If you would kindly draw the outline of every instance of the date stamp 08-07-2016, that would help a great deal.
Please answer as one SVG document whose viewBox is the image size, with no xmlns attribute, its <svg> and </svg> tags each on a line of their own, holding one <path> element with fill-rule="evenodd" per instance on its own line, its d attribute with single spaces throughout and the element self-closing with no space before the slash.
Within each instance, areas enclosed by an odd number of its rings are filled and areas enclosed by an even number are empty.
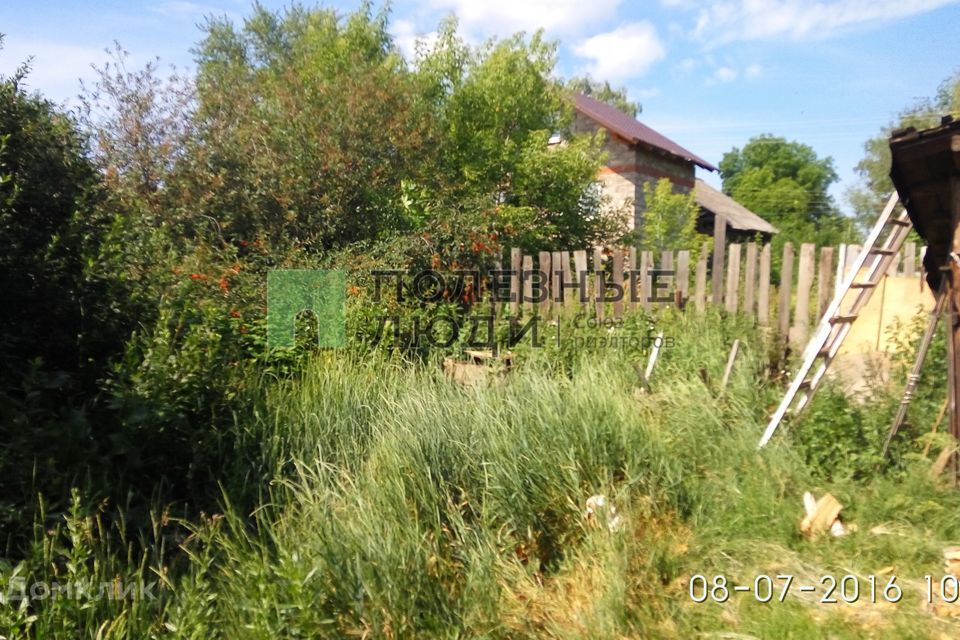
<svg viewBox="0 0 960 640">
<path fill-rule="evenodd" d="M 695 573 L 689 580 L 688 591 L 690 599 L 697 603 L 723 603 L 738 595 L 752 598 L 761 603 L 783 603 L 792 597 L 817 600 L 824 604 L 854 604 L 860 602 L 897 604 L 904 598 L 903 590 L 895 575 L 857 575 L 849 574 L 841 576 L 825 575 L 813 580 L 798 580 L 791 574 L 758 575 L 751 581 L 741 583 L 722 575 L 709 576 Z M 926 575 L 921 577 L 921 596 L 926 604 L 953 604 L 960 601 L 960 578 L 947 574 L 942 576 Z"/>
</svg>

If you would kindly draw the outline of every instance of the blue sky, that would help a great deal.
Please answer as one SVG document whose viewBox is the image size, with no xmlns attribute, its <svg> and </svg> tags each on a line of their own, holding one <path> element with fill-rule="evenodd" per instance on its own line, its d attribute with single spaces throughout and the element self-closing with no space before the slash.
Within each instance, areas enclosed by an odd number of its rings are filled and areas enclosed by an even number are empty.
<svg viewBox="0 0 960 640">
<path fill-rule="evenodd" d="M 960 0 L 634 0 L 399 0 L 392 3 L 392 30 L 400 46 L 410 52 L 417 37 L 429 38 L 444 15 L 457 13 L 463 34 L 472 41 L 542 28 L 561 44 L 558 72 L 563 76 L 585 73 L 628 87 L 631 97 L 643 103 L 640 119 L 715 164 L 725 152 L 759 134 L 770 133 L 809 144 L 822 156 L 833 156 L 841 181 L 832 192 L 845 210 L 843 191 L 856 180 L 853 168 L 862 155 L 862 144 L 917 98 L 933 95 L 939 83 L 960 66 Z M 79 91 L 79 78 L 91 78 L 90 64 L 105 60 L 104 49 L 117 39 L 139 64 L 159 55 L 161 61 L 189 69 L 192 61 L 190 50 L 202 35 L 198 27 L 206 14 L 225 15 L 241 21 L 251 2 L 236 0 L 160 0 L 149 2 L 107 0 L 89 4 L 51 0 L 36 2 L 7 2 L 0 6 L 0 31 L 6 35 L 4 51 L 0 51 L 0 73 L 9 74 L 28 56 L 35 56 L 28 84 L 56 101 L 70 101 Z M 357 3 L 338 1 L 325 4 L 348 12 Z M 264 0 L 265 7 L 280 8 L 286 3 Z M 702 175 L 717 185 L 719 177 Z"/>
</svg>

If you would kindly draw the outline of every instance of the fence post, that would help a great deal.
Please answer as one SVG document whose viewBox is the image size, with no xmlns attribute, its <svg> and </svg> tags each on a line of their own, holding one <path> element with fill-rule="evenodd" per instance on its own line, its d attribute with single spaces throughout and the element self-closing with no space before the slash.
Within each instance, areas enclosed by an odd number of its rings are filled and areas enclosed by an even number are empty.
<svg viewBox="0 0 960 640">
<path fill-rule="evenodd" d="M 533 257 L 530 255 L 523 255 L 522 262 L 523 267 L 522 276 L 523 299 L 524 303 L 529 305 L 529 310 L 531 315 L 536 315 L 537 303 L 533 297 L 532 279 L 533 275 Z"/>
<path fill-rule="evenodd" d="M 574 253 L 574 265 L 576 272 L 576 276 L 578 287 L 577 295 L 578 303 L 578 309 L 584 309 L 589 299 L 589 278 L 587 262 L 587 252 L 584 250 L 576 250 Z"/>
<path fill-rule="evenodd" d="M 703 312 L 705 307 L 707 272 L 707 262 L 710 246 L 709 242 L 705 241 L 702 246 L 700 255 L 697 262 L 695 280 L 695 290 L 694 299 L 695 307 L 698 312 Z"/>
<path fill-rule="evenodd" d="M 614 300 L 613 305 L 613 313 L 615 318 L 622 318 L 624 306 L 623 303 L 623 291 L 624 259 L 623 250 L 618 248 L 614 250 L 612 260 L 612 282 L 615 286 L 613 287 L 615 291 L 619 288 L 620 293 L 619 298 Z"/>
<path fill-rule="evenodd" d="M 539 270 L 544 277 L 544 279 L 541 284 L 542 289 L 546 291 L 546 297 L 541 301 L 539 309 L 541 318 L 546 319 L 550 317 L 552 292 L 551 281 L 551 256 L 550 252 L 542 251 L 539 254 Z"/>
<path fill-rule="evenodd" d="M 688 297 L 689 289 L 689 268 L 690 250 L 683 250 L 678 252 L 677 259 L 676 287 L 680 294 L 681 301 L 685 301 Z"/>
<path fill-rule="evenodd" d="M 817 320 L 823 316 L 832 299 L 833 283 L 833 270 L 832 261 L 834 249 L 830 246 L 821 248 L 819 265 L 817 305 L 816 316 Z"/>
<path fill-rule="evenodd" d="M 594 262 L 593 266 L 595 275 L 595 288 L 594 286 L 596 317 L 598 321 L 604 319 L 604 300 L 605 296 L 604 279 L 604 273 L 601 248 L 597 247 L 593 252 Z"/>
<path fill-rule="evenodd" d="M 796 338 L 797 344 L 804 344 L 807 338 L 809 330 L 809 305 L 810 295 L 815 269 L 814 262 L 816 245 L 809 243 L 802 243 L 800 250 L 798 269 L 797 300 L 795 316 Z"/>
<path fill-rule="evenodd" d="M 912 278 L 916 276 L 916 245 L 913 241 L 906 244 L 904 252 L 905 253 L 904 272 L 904 276 Z"/>
<path fill-rule="evenodd" d="M 779 304 L 778 308 L 779 320 L 779 329 L 784 339 L 789 337 L 790 320 L 791 294 L 793 267 L 793 248 L 791 243 L 787 242 L 784 246 L 779 289 Z"/>
<path fill-rule="evenodd" d="M 630 276 L 628 284 L 629 290 L 629 308 L 632 310 L 636 309 L 639 297 L 638 290 L 637 264 L 638 264 L 638 248 L 634 246 L 629 249 L 629 268 Z"/>
<path fill-rule="evenodd" d="M 740 262 L 741 244 L 729 244 L 729 261 L 727 271 L 727 277 L 725 303 L 726 310 L 734 314 L 738 310 L 739 296 L 739 286 Z"/>
<path fill-rule="evenodd" d="M 750 242 L 746 246 L 745 288 L 744 289 L 744 312 L 749 316 L 756 318 L 755 299 L 757 272 L 757 246 L 755 242 Z"/>
<path fill-rule="evenodd" d="M 564 302 L 564 307 L 568 312 L 576 308 L 576 302 L 578 295 L 572 287 L 573 281 L 570 265 L 570 253 L 567 251 L 560 251 L 561 269 L 561 288 L 563 292 Z"/>
<path fill-rule="evenodd" d="M 724 264 L 724 256 L 726 245 L 726 220 L 719 215 L 715 215 L 714 225 L 713 248 L 713 260 L 711 277 L 712 279 L 712 304 L 717 305 L 722 303 Z"/>
<path fill-rule="evenodd" d="M 771 245 L 768 243 L 763 246 L 760 255 L 760 266 L 757 316 L 758 322 L 761 326 L 766 326 L 769 321 L 770 293 L 771 261 Z"/>
<path fill-rule="evenodd" d="M 551 252 L 551 275 L 550 279 L 551 285 L 551 303 L 555 314 L 559 316 L 562 309 L 562 304 L 561 299 L 564 294 L 562 290 L 562 276 L 561 272 L 562 266 L 560 251 Z"/>
<path fill-rule="evenodd" d="M 651 284 L 650 271 L 652 267 L 652 255 L 650 251 L 641 251 L 641 302 L 643 309 L 649 311 L 651 307 L 650 296 L 651 298 Z"/>
<path fill-rule="evenodd" d="M 522 269 L 522 254 L 521 249 L 516 247 L 511 249 L 510 253 L 511 257 L 511 269 L 512 273 L 510 283 L 510 315 L 515 316 L 519 316 L 519 311 L 522 293 L 521 288 L 522 274 L 520 273 Z"/>
</svg>

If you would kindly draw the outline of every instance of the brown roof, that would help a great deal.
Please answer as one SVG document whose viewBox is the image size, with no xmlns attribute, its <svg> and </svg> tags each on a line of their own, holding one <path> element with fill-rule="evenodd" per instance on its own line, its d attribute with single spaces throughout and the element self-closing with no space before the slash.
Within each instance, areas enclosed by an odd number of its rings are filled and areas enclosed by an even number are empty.
<svg viewBox="0 0 960 640">
<path fill-rule="evenodd" d="M 639 144 L 652 147 L 691 162 L 705 169 L 712 171 L 717 171 L 716 167 L 657 132 L 638 121 L 629 115 L 612 106 L 585 95 L 577 93 L 574 97 L 574 106 L 576 110 L 599 124 L 608 130 L 627 140 L 632 144 Z"/>
<path fill-rule="evenodd" d="M 929 283 L 934 291 L 938 290 L 941 276 L 940 267 L 948 263 L 952 247 L 952 182 L 960 173 L 960 121 L 947 116 L 943 118 L 940 125 L 920 131 L 910 128 L 893 132 L 890 142 L 892 160 L 890 176 L 917 231 L 927 244 L 924 265 Z"/>
<path fill-rule="evenodd" d="M 698 178 L 695 184 L 695 197 L 699 206 L 726 220 L 728 226 L 736 230 L 769 234 L 776 234 L 778 230 L 768 222 L 728 196 L 710 186 Z"/>
</svg>

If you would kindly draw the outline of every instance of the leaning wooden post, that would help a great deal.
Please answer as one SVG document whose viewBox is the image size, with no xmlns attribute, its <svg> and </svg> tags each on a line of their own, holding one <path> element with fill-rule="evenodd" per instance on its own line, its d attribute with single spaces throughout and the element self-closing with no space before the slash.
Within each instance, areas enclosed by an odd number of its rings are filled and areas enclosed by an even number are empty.
<svg viewBox="0 0 960 640">
<path fill-rule="evenodd" d="M 728 384 L 738 352 L 740 344 L 740 340 L 736 339 L 732 346 L 721 382 L 721 390 L 725 390 Z"/>
<path fill-rule="evenodd" d="M 712 298 L 711 302 L 715 305 L 721 304 L 723 292 L 724 258 L 726 247 L 726 221 L 721 215 L 715 215 L 714 227 L 713 257 L 711 279 L 712 277 Z"/>
<path fill-rule="evenodd" d="M 791 293 L 793 270 L 793 248 L 791 243 L 787 242 L 784 246 L 781 270 L 779 297 L 779 306 L 778 310 L 779 318 L 779 329 L 782 336 L 785 340 L 789 339 L 790 318 L 791 304 Z"/>
</svg>

